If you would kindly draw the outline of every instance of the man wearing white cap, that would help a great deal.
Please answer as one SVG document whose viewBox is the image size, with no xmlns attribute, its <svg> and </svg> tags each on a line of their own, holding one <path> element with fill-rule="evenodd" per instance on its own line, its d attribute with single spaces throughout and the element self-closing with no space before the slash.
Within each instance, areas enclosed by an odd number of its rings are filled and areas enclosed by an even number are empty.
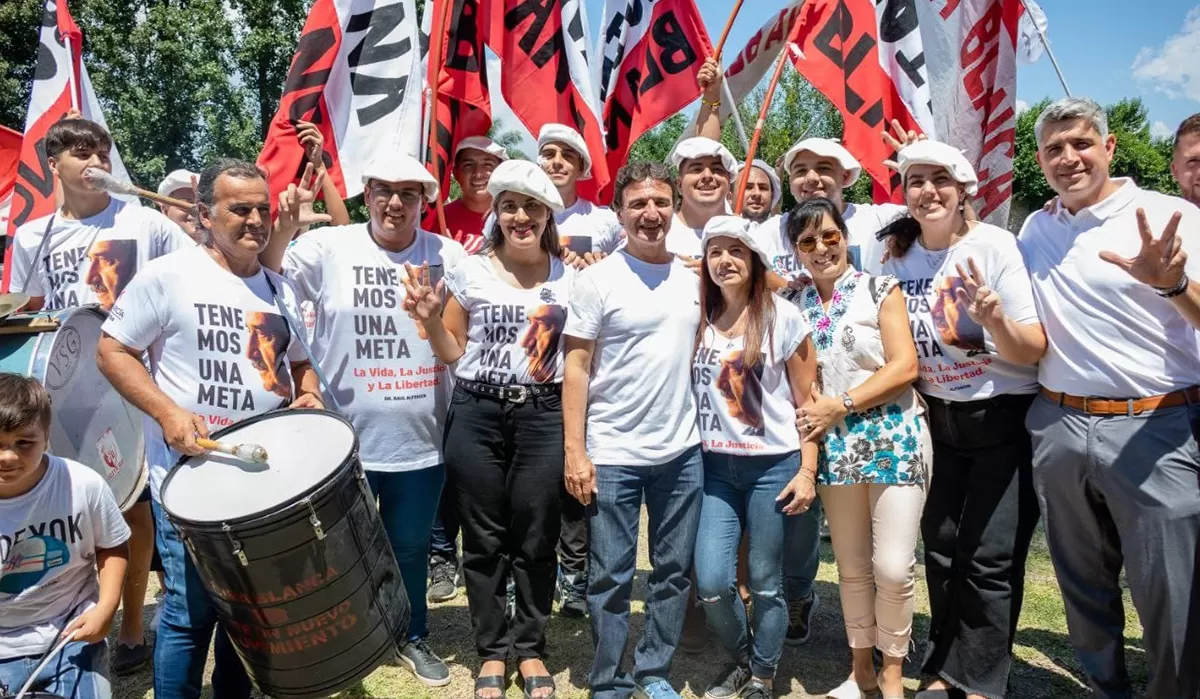
<svg viewBox="0 0 1200 699">
<path fill-rule="evenodd" d="M 467 256 L 460 243 L 421 229 L 418 224 L 424 207 L 438 196 L 438 184 L 419 161 L 407 155 L 393 155 L 372 161 L 363 173 L 364 194 L 370 213 L 369 223 L 313 229 L 289 247 L 290 231 L 274 237 L 263 263 L 280 270 L 295 285 L 300 301 L 312 303 L 315 313 L 312 342 L 313 359 L 330 381 L 329 405 L 351 420 L 360 441 L 360 456 L 400 568 L 412 609 L 407 643 L 400 650 L 400 657 L 422 683 L 438 687 L 450 681 L 446 666 L 427 644 L 426 569 L 430 533 L 445 478 L 442 439 L 450 387 L 444 364 L 440 363 L 420 329 L 404 310 L 406 265 L 428 270 L 429 283 L 436 287 L 443 273 Z"/>
<path fill-rule="evenodd" d="M 193 180 L 198 177 L 196 173 L 183 169 L 178 169 L 169 173 L 159 185 L 157 189 L 158 194 L 189 202 L 194 204 L 195 198 Z M 158 207 L 161 212 L 197 242 L 201 242 L 197 229 L 193 211 L 159 203 Z"/>
<path fill-rule="evenodd" d="M 679 171 L 680 207 L 667 238 L 667 247 L 670 252 L 688 260 L 693 268 L 698 269 L 704 225 L 713 217 L 728 213 L 731 184 L 738 171 L 737 162 L 729 151 L 719 142 L 705 137 L 692 137 L 678 143 L 670 156 L 671 164 Z"/>
<path fill-rule="evenodd" d="M 592 179 L 592 163 L 586 142 L 579 132 L 563 124 L 550 123 L 542 127 L 538 139 L 538 162 L 557 188 L 564 205 L 564 210 L 555 214 L 555 220 L 567 260 L 581 267 L 591 264 L 615 250 L 621 241 L 622 230 L 614 212 L 608 208 L 599 206 L 579 196 L 576 183 Z"/>
<path fill-rule="evenodd" d="M 1064 601 L 1070 639 L 1096 696 L 1112 699 L 1134 696 L 1125 661 L 1122 567 L 1139 618 L 1150 676 L 1145 697 L 1179 698 L 1200 696 L 1200 639 L 1198 575 L 1200 565 L 1200 458 L 1196 438 L 1200 417 L 1200 359 L 1196 333 L 1200 317 L 1200 209 L 1182 199 L 1142 189 L 1131 179 L 1112 179 L 1109 172 L 1116 146 L 1104 109 L 1089 99 L 1067 98 L 1047 106 L 1035 124 L 1038 163 L 1059 201 L 1052 211 L 1037 211 L 1026 220 L 1020 236 L 1033 285 L 1034 300 L 1046 330 L 1048 349 L 1039 366 L 1040 393 L 1025 419 L 1033 441 L 1033 476 L 1046 525 L 1046 539 Z"/>
<path fill-rule="evenodd" d="M 504 147 L 483 136 L 473 136 L 461 140 L 455 149 L 453 176 L 461 191 L 461 197 L 444 205 L 446 231 L 441 231 L 435 208 L 431 205 L 424 221 L 424 229 L 445 234 L 461 244 L 469 255 L 479 251 L 484 245 L 484 224 L 491 210 L 492 198 L 487 188 L 492 171 L 502 162 L 509 159 Z"/>
<path fill-rule="evenodd" d="M 742 204 L 742 217 L 759 224 L 764 223 L 776 212 L 782 198 L 782 189 L 780 180 L 774 169 L 762 160 L 756 159 L 749 164 L 750 170 Z"/>
</svg>

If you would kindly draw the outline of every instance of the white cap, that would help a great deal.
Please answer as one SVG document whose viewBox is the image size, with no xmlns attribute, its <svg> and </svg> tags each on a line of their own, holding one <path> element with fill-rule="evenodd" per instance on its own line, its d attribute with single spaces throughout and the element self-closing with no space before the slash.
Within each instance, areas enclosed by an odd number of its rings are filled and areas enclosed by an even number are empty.
<svg viewBox="0 0 1200 699">
<path fill-rule="evenodd" d="M 512 192 L 524 194 L 535 198 L 547 206 L 555 213 L 561 212 L 565 208 L 558 190 L 545 172 L 534 163 L 523 160 L 514 160 L 500 163 L 492 173 L 487 186 L 488 192 L 495 200 L 504 192 Z"/>
<path fill-rule="evenodd" d="M 183 169 L 178 169 L 169 173 L 163 181 L 158 186 L 157 193 L 166 196 L 180 189 L 192 189 L 192 177 L 199 177 L 196 173 Z"/>
<path fill-rule="evenodd" d="M 783 162 L 783 170 L 790 177 L 791 167 L 796 157 L 803 151 L 809 151 L 821 157 L 835 158 L 850 175 L 849 181 L 843 186 L 850 187 L 860 176 L 862 168 L 860 164 L 848 150 L 835 140 L 820 138 L 806 138 L 797 143 L 785 154 Z"/>
<path fill-rule="evenodd" d="M 363 185 L 368 184 L 371 179 L 392 183 L 418 183 L 423 185 L 427 201 L 432 202 L 437 199 L 439 188 L 438 183 L 421 162 L 409 155 L 401 153 L 375 157 L 363 170 L 362 179 Z"/>
<path fill-rule="evenodd" d="M 759 159 L 755 159 L 750 164 L 751 166 L 759 169 L 765 172 L 770 181 L 772 189 L 772 199 L 770 209 L 772 212 L 782 199 L 782 187 L 780 179 L 778 175 L 772 167 L 764 161 Z"/>
<path fill-rule="evenodd" d="M 547 123 L 540 130 L 537 143 L 539 151 L 548 143 L 556 142 L 566 145 L 579 155 L 583 163 L 582 172 L 579 176 L 578 180 L 586 180 L 592 178 L 592 161 L 584 138 L 578 131 L 566 125 L 555 123 Z"/>
<path fill-rule="evenodd" d="M 897 161 L 902 179 L 906 177 L 908 169 L 912 166 L 918 164 L 941 166 L 957 181 L 965 185 L 966 194 L 973 196 L 977 193 L 978 177 L 973 167 L 961 151 L 947 144 L 931 140 L 922 140 L 907 146 L 899 151 Z"/>
<path fill-rule="evenodd" d="M 677 169 L 681 168 L 684 161 L 703 157 L 719 157 L 732 178 L 738 171 L 738 164 L 736 160 L 727 148 L 717 141 L 704 137 L 692 137 L 678 143 L 670 155 L 670 162 Z"/>
<path fill-rule="evenodd" d="M 457 145 L 455 151 L 455 156 L 465 150 L 471 149 L 478 150 L 496 157 L 503 162 L 508 160 L 508 155 L 506 149 L 485 136 L 473 136 L 462 139 Z"/>
<path fill-rule="evenodd" d="M 721 215 L 712 217 L 705 225 L 701 246 L 702 251 L 706 253 L 709 241 L 717 237 L 729 237 L 739 240 L 758 256 L 768 271 L 772 266 L 770 259 L 753 234 L 755 226 L 752 222 L 739 216 Z"/>
</svg>

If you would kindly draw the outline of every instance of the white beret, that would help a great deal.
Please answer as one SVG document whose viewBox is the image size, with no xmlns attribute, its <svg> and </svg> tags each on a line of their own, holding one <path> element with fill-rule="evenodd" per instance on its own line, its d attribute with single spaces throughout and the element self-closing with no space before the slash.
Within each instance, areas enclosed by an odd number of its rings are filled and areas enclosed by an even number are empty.
<svg viewBox="0 0 1200 699">
<path fill-rule="evenodd" d="M 780 179 L 778 175 L 772 167 L 764 161 L 759 159 L 755 159 L 749 164 L 763 171 L 768 177 L 770 181 L 772 189 L 772 200 L 770 208 L 772 211 L 778 205 L 782 197 L 782 187 Z"/>
<path fill-rule="evenodd" d="M 185 169 L 178 169 L 169 173 L 163 181 L 158 186 L 157 193 L 161 195 L 169 195 L 173 192 L 183 188 L 192 189 L 192 178 L 199 175 Z"/>
<path fill-rule="evenodd" d="M 973 167 L 961 151 L 947 144 L 931 140 L 922 140 L 909 145 L 899 151 L 897 162 L 901 176 L 905 178 L 908 170 L 912 165 L 921 164 L 943 167 L 958 182 L 964 184 L 967 194 L 973 196 L 977 193 L 978 177 Z"/>
<path fill-rule="evenodd" d="M 548 123 L 541 128 L 537 143 L 539 151 L 547 144 L 554 142 L 566 145 L 579 155 L 583 163 L 582 171 L 578 180 L 589 180 L 592 176 L 592 161 L 584 138 L 578 131 L 566 125 L 554 123 Z"/>
<path fill-rule="evenodd" d="M 536 164 L 523 160 L 512 160 L 501 163 L 492 173 L 487 186 L 488 192 L 495 200 L 504 192 L 513 192 L 528 195 L 540 201 L 556 213 L 563 211 L 564 207 L 560 194 L 548 175 Z"/>
<path fill-rule="evenodd" d="M 851 176 L 845 187 L 853 185 L 860 175 L 862 169 L 860 164 L 848 150 L 835 140 L 820 138 L 807 138 L 796 143 L 786 154 L 783 161 L 783 170 L 790 178 L 791 172 L 791 167 L 796 157 L 803 151 L 809 151 L 821 157 L 834 158 Z"/>
<path fill-rule="evenodd" d="M 704 137 L 694 137 L 683 140 L 676 145 L 670 156 L 670 162 L 677 170 L 681 167 L 684 161 L 704 157 L 719 157 L 727 171 L 733 176 L 738 173 L 738 164 L 736 160 L 727 148 L 717 141 Z"/>
<path fill-rule="evenodd" d="M 719 237 L 729 237 L 739 240 L 758 256 L 768 271 L 772 266 L 770 259 L 753 234 L 756 225 L 741 216 L 721 215 L 712 217 L 705 225 L 701 245 L 702 250 L 706 254 L 708 243 L 713 239 Z"/>
<path fill-rule="evenodd" d="M 478 150 L 496 157 L 503 162 L 509 159 L 506 149 L 485 136 L 473 136 L 462 139 L 455 148 L 455 156 L 465 150 L 471 149 Z"/>
<path fill-rule="evenodd" d="M 386 156 L 379 156 L 372 160 L 363 170 L 362 181 L 365 186 L 372 179 L 383 182 L 396 183 L 417 183 L 422 185 L 428 202 L 436 201 L 439 191 L 438 183 L 421 162 L 407 154 L 394 154 Z"/>
</svg>

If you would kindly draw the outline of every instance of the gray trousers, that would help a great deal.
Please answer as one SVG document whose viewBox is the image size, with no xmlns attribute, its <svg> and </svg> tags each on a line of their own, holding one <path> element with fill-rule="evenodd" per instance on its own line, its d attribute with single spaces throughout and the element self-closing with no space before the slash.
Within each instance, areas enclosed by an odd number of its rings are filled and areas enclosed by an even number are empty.
<svg viewBox="0 0 1200 699">
<path fill-rule="evenodd" d="M 1200 406 L 1186 406 L 1133 416 L 1097 417 L 1063 407 L 1039 395 L 1025 419 L 1034 447 L 1034 482 L 1045 521 L 1048 547 L 1065 604 L 1070 640 L 1097 696 L 1113 699 L 1132 699 L 1133 693 L 1125 662 L 1123 636 L 1125 617 L 1119 577 L 1123 564 L 1132 598 L 1144 630 L 1144 643 L 1151 675 L 1146 695 L 1152 699 L 1195 699 L 1200 696 L 1200 564 Z"/>
</svg>

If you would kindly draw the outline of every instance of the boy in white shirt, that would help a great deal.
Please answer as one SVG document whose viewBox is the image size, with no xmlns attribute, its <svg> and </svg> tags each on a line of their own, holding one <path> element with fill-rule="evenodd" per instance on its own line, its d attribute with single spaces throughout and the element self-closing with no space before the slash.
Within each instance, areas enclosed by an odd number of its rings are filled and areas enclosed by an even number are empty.
<svg viewBox="0 0 1200 699">
<path fill-rule="evenodd" d="M 550 123 L 542 127 L 538 139 L 538 163 L 557 188 L 565 208 L 554 215 L 564 253 L 563 260 L 579 268 L 592 264 L 613 252 L 622 241 L 622 228 L 613 211 L 581 197 L 578 192 L 578 182 L 592 179 L 592 163 L 585 139 L 577 130 L 562 124 Z"/>
</svg>

